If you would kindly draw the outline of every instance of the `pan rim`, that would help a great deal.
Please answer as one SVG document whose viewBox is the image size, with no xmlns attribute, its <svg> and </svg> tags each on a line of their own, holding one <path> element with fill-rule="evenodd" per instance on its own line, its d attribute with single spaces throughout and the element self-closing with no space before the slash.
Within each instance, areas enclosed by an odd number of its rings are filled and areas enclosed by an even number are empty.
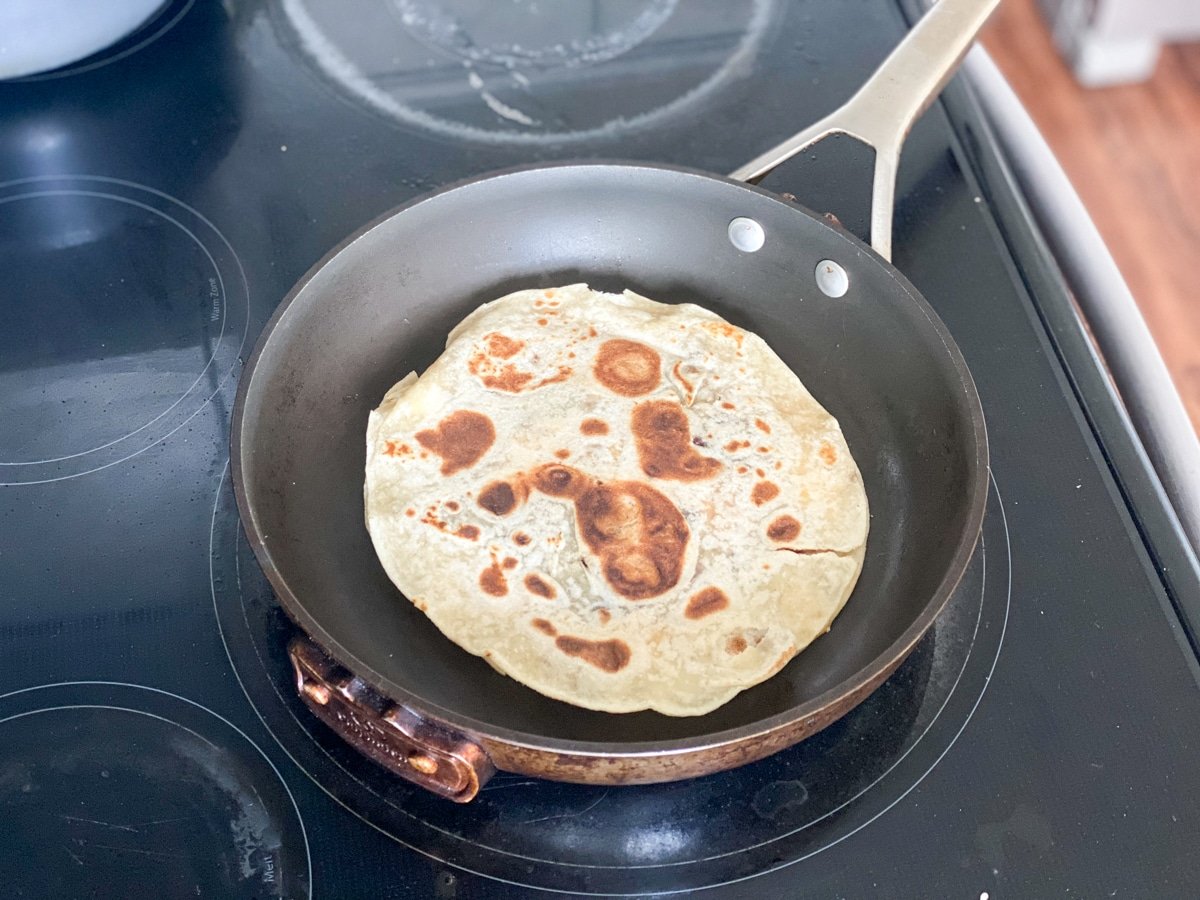
<svg viewBox="0 0 1200 900">
<path fill-rule="evenodd" d="M 957 343 L 933 308 L 900 271 L 854 235 L 806 207 L 764 188 L 692 167 L 618 159 L 579 159 L 512 166 L 460 179 L 416 197 L 377 216 L 340 241 L 307 270 L 282 299 L 262 329 L 240 376 L 231 422 L 230 461 L 233 486 L 242 529 L 279 602 L 297 625 L 341 664 L 372 687 L 429 720 L 486 743 L 499 743 L 524 750 L 565 754 L 581 758 L 633 760 L 696 754 L 756 741 L 792 727 L 850 699 L 866 697 L 870 685 L 905 658 L 941 613 L 963 576 L 977 546 L 986 510 L 989 458 L 986 423 L 978 391 Z M 330 261 L 382 224 L 412 208 L 470 185 L 544 170 L 570 168 L 662 171 L 723 183 L 752 192 L 814 220 L 875 260 L 928 320 L 941 341 L 959 380 L 964 404 L 969 410 L 976 453 L 966 521 L 943 577 L 914 622 L 883 651 L 849 677 L 808 701 L 760 720 L 706 734 L 655 741 L 588 741 L 551 737 L 484 723 L 423 699 L 381 675 L 345 647 L 314 618 L 288 584 L 283 572 L 276 566 L 244 488 L 242 454 L 245 411 L 259 361 L 293 303 Z"/>
</svg>

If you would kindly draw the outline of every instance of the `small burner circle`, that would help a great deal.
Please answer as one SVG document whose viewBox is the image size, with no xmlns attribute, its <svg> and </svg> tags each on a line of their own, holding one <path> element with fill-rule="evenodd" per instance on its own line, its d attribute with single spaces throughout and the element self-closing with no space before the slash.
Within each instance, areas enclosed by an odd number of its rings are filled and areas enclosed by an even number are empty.
<svg viewBox="0 0 1200 900">
<path fill-rule="evenodd" d="M 97 176 L 48 176 L 0 182 L 0 270 L 5 273 L 5 290 L 0 293 L 0 387 L 0 484 L 43 483 L 90 473 L 133 457 L 180 429 L 221 392 L 241 352 L 247 333 L 248 289 L 242 265 L 229 242 L 209 219 L 182 201 L 142 184 Z"/>
<path fill-rule="evenodd" d="M 310 897 L 311 867 L 306 830 L 293 797 L 273 763 L 250 738 L 222 717 L 192 701 L 148 687 L 108 682 L 72 682 L 25 689 L 0 696 L 0 746 L 4 746 L 4 769 L 0 776 L 0 805 L 5 809 L 6 843 L 5 896 L 42 897 L 214 896 L 229 899 Z"/>
</svg>

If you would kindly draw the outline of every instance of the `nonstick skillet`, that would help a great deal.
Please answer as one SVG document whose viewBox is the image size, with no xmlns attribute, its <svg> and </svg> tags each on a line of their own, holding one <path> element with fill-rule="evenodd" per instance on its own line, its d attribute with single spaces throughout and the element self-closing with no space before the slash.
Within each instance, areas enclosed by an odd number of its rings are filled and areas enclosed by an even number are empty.
<svg viewBox="0 0 1200 900">
<path fill-rule="evenodd" d="M 639 164 L 562 164 L 512 170 L 463 182 L 419 199 L 368 225 L 329 254 L 300 281 L 270 320 L 244 373 L 234 413 L 232 459 L 236 494 L 246 534 L 282 605 L 303 631 L 289 646 L 302 698 L 319 717 L 370 757 L 419 784 L 458 801 L 470 800 L 495 769 L 575 782 L 621 784 L 675 780 L 742 765 L 791 745 L 842 716 L 885 680 L 933 623 L 967 567 L 980 531 L 986 499 L 987 451 L 983 413 L 969 372 L 948 331 L 913 287 L 889 263 L 893 188 L 900 147 L 912 122 L 945 83 L 997 0 L 940 0 L 846 106 L 728 178 L 680 168 Z M 610 291 L 631 289 L 660 301 L 700 303 L 765 339 L 839 422 L 863 476 L 873 518 L 861 580 L 833 628 L 773 677 L 704 717 L 674 718 L 648 712 L 613 716 L 553 701 L 503 676 L 447 639 L 391 585 L 376 557 L 362 518 L 366 416 L 400 375 L 425 369 L 442 351 L 448 331 L 478 305 L 515 290 L 575 283 Z M 822 136 L 848 132 L 876 149 L 870 248 L 822 216 L 747 183 Z"/>
</svg>

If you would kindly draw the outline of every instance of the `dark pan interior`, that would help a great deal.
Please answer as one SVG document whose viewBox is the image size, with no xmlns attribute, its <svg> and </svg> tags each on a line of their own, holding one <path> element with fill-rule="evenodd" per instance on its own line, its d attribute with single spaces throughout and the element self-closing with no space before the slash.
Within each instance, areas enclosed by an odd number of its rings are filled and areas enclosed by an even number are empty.
<svg viewBox="0 0 1200 900">
<path fill-rule="evenodd" d="M 986 451 L 974 391 L 943 331 L 904 281 L 849 239 L 802 210 L 752 188 L 684 171 L 634 166 L 590 165 L 524 170 L 469 184 L 411 206 L 353 239 L 300 286 L 273 323 L 243 386 L 235 451 L 250 537 L 285 606 L 312 635 L 369 682 L 466 727 L 509 738 L 614 743 L 687 742 L 784 715 L 863 674 L 918 622 L 964 566 L 981 518 Z M 410 370 L 421 371 L 441 353 L 448 330 L 477 305 L 517 289 L 581 282 L 610 291 L 628 287 L 661 301 L 696 301 L 763 337 L 840 422 L 864 477 L 873 518 L 866 561 L 857 589 L 832 629 L 773 678 L 704 717 L 674 718 L 651 713 L 616 715 L 588 711 L 546 698 L 497 673 L 449 641 L 390 584 L 376 558 L 362 519 L 365 419 L 387 388 Z M 742 253 L 727 238 L 727 223 L 736 216 L 753 216 L 766 230 L 766 244 L 758 253 Z M 850 291 L 841 299 L 828 299 L 815 288 L 814 268 L 829 257 L 850 271 Z"/>
</svg>

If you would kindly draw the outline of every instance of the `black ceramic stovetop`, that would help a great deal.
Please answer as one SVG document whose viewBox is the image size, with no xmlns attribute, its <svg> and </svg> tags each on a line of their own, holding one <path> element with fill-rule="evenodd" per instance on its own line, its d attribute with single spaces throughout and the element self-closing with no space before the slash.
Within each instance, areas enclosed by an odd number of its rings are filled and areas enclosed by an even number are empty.
<svg viewBox="0 0 1200 900">
<path fill-rule="evenodd" d="M 1090 425 L 1041 311 L 1064 298 L 1038 295 L 997 209 L 1014 201 L 1001 181 L 980 188 L 970 108 L 934 105 L 906 147 L 899 193 L 894 260 L 936 307 L 960 343 L 984 399 L 994 474 L 983 537 L 964 583 L 933 630 L 894 677 L 858 710 L 798 747 L 737 771 L 672 785 L 614 789 L 559 785 L 499 774 L 468 807 L 426 796 L 358 757 L 314 720 L 293 695 L 284 650 L 290 632 L 240 532 L 227 470 L 230 409 L 242 361 L 287 288 L 347 232 L 416 194 L 456 179 L 522 162 L 587 156 L 659 160 L 727 172 L 846 98 L 904 32 L 902 11 L 888 3 L 763 0 L 354 0 L 280 0 L 274 3 L 173 0 L 139 33 L 82 65 L 0 87 L 0 834 L 0 878 L 5 897 L 464 898 L 700 891 L 707 896 L 1193 897 L 1200 882 L 1200 703 L 1196 659 L 1170 602 L 1168 584 L 1154 566 L 1177 535 L 1145 529 L 1119 489 L 1122 471 Z M 765 182 L 861 231 L 865 221 L 864 159 L 835 145 L 791 162 Z"/>
</svg>

